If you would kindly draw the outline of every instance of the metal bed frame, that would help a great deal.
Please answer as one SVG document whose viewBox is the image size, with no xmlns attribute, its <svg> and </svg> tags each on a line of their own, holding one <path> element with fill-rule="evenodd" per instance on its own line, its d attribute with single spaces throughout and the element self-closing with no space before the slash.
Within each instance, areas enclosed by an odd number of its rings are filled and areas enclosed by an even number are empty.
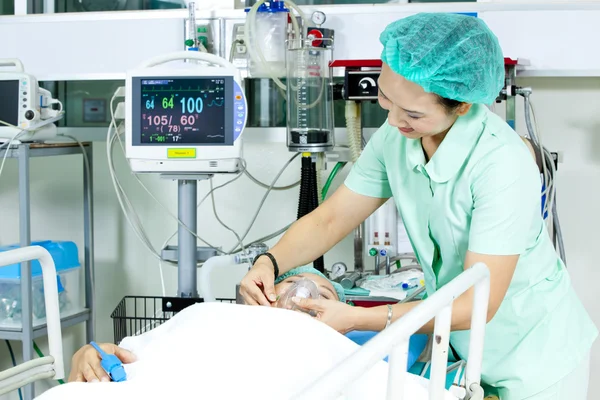
<svg viewBox="0 0 600 400">
<path fill-rule="evenodd" d="M 16 390 L 38 380 L 52 378 L 57 380 L 64 378 L 64 369 L 61 324 L 59 305 L 56 268 L 52 257 L 48 251 L 40 246 L 29 246 L 0 253 L 0 267 L 20 263 L 39 260 L 42 270 L 49 348 L 50 356 L 28 361 L 5 371 L 0 372 L 0 395 Z"/>
<path fill-rule="evenodd" d="M 350 384 L 358 379 L 366 369 L 370 368 L 389 354 L 389 366 L 387 390 L 387 400 L 402 400 L 406 398 L 404 392 L 410 336 L 435 317 L 434 339 L 432 351 L 431 376 L 429 383 L 429 400 L 442 400 L 445 388 L 452 309 L 453 301 L 474 286 L 473 306 L 471 321 L 471 334 L 469 346 L 469 359 L 466 367 L 465 400 L 483 400 L 484 394 L 480 382 L 485 330 L 489 298 L 490 284 L 489 269 L 482 263 L 477 263 L 454 279 L 405 315 L 396 321 L 328 372 L 313 382 L 309 383 L 302 392 L 293 397 L 294 400 L 314 400 L 338 398 Z"/>
</svg>

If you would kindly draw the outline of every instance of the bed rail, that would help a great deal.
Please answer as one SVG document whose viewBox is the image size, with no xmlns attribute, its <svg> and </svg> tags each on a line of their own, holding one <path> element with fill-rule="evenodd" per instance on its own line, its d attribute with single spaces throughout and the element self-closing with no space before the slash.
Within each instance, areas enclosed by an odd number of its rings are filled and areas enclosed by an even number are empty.
<svg viewBox="0 0 600 400">
<path fill-rule="evenodd" d="M 404 389 L 407 371 L 409 337 L 435 317 L 434 337 L 432 353 L 431 376 L 429 384 L 429 400 L 438 400 L 444 397 L 452 308 L 454 300 L 474 286 L 473 307 L 471 321 L 471 331 L 468 360 L 465 379 L 466 399 L 484 398 L 480 382 L 484 340 L 490 288 L 489 270 L 485 264 L 478 263 L 469 268 L 376 336 L 347 358 L 318 379 L 309 383 L 293 400 L 313 400 L 338 398 L 350 384 L 361 376 L 365 370 L 372 367 L 389 354 L 389 366 L 387 390 L 387 399 L 401 400 L 405 399 Z"/>
<path fill-rule="evenodd" d="M 29 361 L 7 370 L 0 372 L 0 395 L 17 389 L 36 380 L 48 378 L 59 379 L 64 378 L 64 366 L 61 327 L 56 270 L 54 262 L 49 252 L 41 246 L 29 246 L 0 253 L 0 268 L 9 265 L 35 260 L 39 260 L 42 269 L 49 347 L 49 356 Z"/>
</svg>

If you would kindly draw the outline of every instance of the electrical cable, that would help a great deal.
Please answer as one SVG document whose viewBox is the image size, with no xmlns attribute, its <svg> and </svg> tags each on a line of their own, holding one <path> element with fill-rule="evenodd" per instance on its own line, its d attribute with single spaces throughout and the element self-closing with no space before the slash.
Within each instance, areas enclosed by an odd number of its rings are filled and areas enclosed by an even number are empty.
<svg viewBox="0 0 600 400">
<path fill-rule="evenodd" d="M 296 152 L 284 165 L 280 170 L 273 180 L 272 183 L 265 193 L 248 227 L 240 239 L 244 240 L 253 226 L 268 196 L 271 192 L 273 188 L 283 173 L 292 162 L 296 158 L 301 154 Z M 235 247 L 235 245 L 229 252 L 228 254 L 233 254 Z"/>
<path fill-rule="evenodd" d="M 73 136 L 65 134 L 59 134 L 58 136 L 66 137 L 72 140 L 77 143 L 81 150 L 84 161 L 86 178 L 88 183 L 87 189 L 88 205 L 88 213 L 90 220 L 90 224 L 92 224 L 93 215 L 91 207 L 93 194 L 90 186 L 93 178 L 91 175 L 91 165 L 88 158 L 86 149 L 82 142 Z M 91 292 L 92 301 L 95 303 L 96 296 L 95 295 L 95 271 L 92 266 L 93 264 L 89 266 L 90 270 Z M 93 307 L 91 317 L 94 321 L 96 317 L 96 309 L 97 308 Z"/>
<path fill-rule="evenodd" d="M 259 186 L 267 189 L 271 186 L 260 181 L 252 175 L 250 173 L 247 169 L 244 173 L 248 178 Z M 280 191 L 282 191 L 289 190 L 300 185 L 300 180 L 299 180 L 294 183 L 289 185 L 283 186 L 276 186 L 271 188 L 271 190 Z"/>
<path fill-rule="evenodd" d="M 117 198 L 127 221 L 136 234 L 136 235 L 152 255 L 159 259 L 161 259 L 160 255 L 154 249 L 141 224 L 139 217 L 135 211 L 116 176 L 114 168 L 113 151 L 112 151 L 116 136 L 120 135 L 120 126 L 116 126 L 116 121 L 114 113 L 114 107 L 113 105 L 118 93 L 118 89 L 112 97 L 110 103 L 111 122 L 107 131 L 106 150 L 109 171 Z M 111 132 L 114 127 L 115 133 L 111 136 Z"/>
<path fill-rule="evenodd" d="M 11 345 L 9 341 L 8 340 L 4 341 L 6 342 L 13 366 L 14 367 L 18 366 L 17 365 L 16 359 Z M 19 399 L 22 400 L 23 400 L 22 391 L 19 387 L 18 391 Z"/>
<path fill-rule="evenodd" d="M 260 238 L 250 241 L 252 243 L 265 242 L 277 237 L 286 232 L 291 226 L 295 222 L 292 222 L 284 227 L 272 233 Z M 332 181 L 336 174 L 341 170 L 342 166 L 340 166 L 336 172 L 335 168 L 331 171 L 327 181 Z M 330 186 L 326 184 L 323 190 L 323 196 L 326 196 Z M 240 248 L 236 248 L 232 253 L 233 254 L 242 250 Z M 340 162 L 337 164 L 347 164 L 344 162 Z"/>
<path fill-rule="evenodd" d="M 10 151 L 10 145 L 11 147 L 13 141 L 15 141 L 18 137 L 28 131 L 22 130 L 14 135 L 10 140 L 0 145 L 0 149 L 1 148 L 6 145 L 5 153 L 3 157 L 2 162 L 0 165 L 0 177 L 2 174 L 2 172 L 7 158 Z"/>
<path fill-rule="evenodd" d="M 202 205 L 205 200 L 210 196 L 212 192 L 224 187 L 232 183 L 238 179 L 243 175 L 243 171 L 240 171 L 235 177 L 224 183 L 214 188 L 210 191 L 198 202 L 197 207 L 198 209 Z M 177 235 L 178 231 L 177 230 L 168 237 L 162 245 L 161 249 L 164 249 L 173 238 Z M 162 278 L 162 264 L 159 260 L 159 267 Z M 243 161 L 242 166 L 246 165 L 245 160 L 241 160 Z M 204 264 L 199 262 L 198 266 L 202 266 Z M 212 180 L 212 176 L 210 179 Z M 221 251 L 221 253 L 225 253 Z M 163 290 L 164 293 L 164 287 Z"/>
<path fill-rule="evenodd" d="M 210 191 L 212 203 L 212 207 L 214 215 L 217 220 L 222 226 L 228 230 L 233 233 L 237 240 L 243 253 L 245 251 L 245 247 L 242 240 L 236 231 L 231 228 L 222 221 L 219 216 L 216 207 L 216 202 L 214 196 L 213 182 L 211 178 L 209 181 L 210 187 Z"/>
<path fill-rule="evenodd" d="M 43 353 L 36 343 L 37 342 L 33 341 L 33 346 L 34 350 L 40 358 L 44 358 L 45 357 Z M 65 384 L 65 381 L 62 379 L 58 379 L 57 382 L 62 385 L 63 384 Z"/>
</svg>

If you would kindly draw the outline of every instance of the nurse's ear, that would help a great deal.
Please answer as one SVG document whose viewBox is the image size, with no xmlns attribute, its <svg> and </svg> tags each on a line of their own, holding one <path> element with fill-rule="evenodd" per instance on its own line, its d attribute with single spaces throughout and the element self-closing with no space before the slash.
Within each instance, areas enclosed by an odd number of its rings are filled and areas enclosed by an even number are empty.
<svg viewBox="0 0 600 400">
<path fill-rule="evenodd" d="M 461 102 L 456 100 L 449 99 L 436 95 L 438 103 L 443 106 L 449 116 L 461 116 L 466 115 L 473 104 Z"/>
<path fill-rule="evenodd" d="M 455 111 L 456 115 L 461 116 L 462 116 L 466 115 L 469 111 L 471 109 L 472 105 L 471 103 L 461 103 L 456 109 Z"/>
</svg>

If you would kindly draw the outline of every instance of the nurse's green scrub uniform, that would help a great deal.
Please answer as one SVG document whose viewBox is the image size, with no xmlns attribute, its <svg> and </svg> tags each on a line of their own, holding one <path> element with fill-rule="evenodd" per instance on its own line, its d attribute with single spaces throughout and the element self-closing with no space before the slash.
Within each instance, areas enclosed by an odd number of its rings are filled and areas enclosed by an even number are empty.
<svg viewBox="0 0 600 400">
<path fill-rule="evenodd" d="M 500 255 L 521 254 L 515 272 L 503 302 L 486 330 L 482 382 L 496 388 L 502 400 L 522 399 L 534 395 L 558 382 L 578 366 L 588 354 L 598 332 L 572 288 L 569 275 L 554 249 L 541 216 L 541 181 L 539 171 L 528 149 L 517 134 L 501 119 L 482 105 L 475 104 L 465 116 L 459 117 L 430 161 L 426 162 L 420 140 L 407 139 L 395 128 L 385 123 L 372 137 L 345 182 L 346 186 L 357 193 L 371 197 L 386 198 L 393 196 L 418 259 L 425 273 L 427 291 L 430 295 L 461 273 L 467 250 L 481 254 Z M 468 359 L 469 330 L 451 333 L 451 343 L 461 358 Z"/>
</svg>

